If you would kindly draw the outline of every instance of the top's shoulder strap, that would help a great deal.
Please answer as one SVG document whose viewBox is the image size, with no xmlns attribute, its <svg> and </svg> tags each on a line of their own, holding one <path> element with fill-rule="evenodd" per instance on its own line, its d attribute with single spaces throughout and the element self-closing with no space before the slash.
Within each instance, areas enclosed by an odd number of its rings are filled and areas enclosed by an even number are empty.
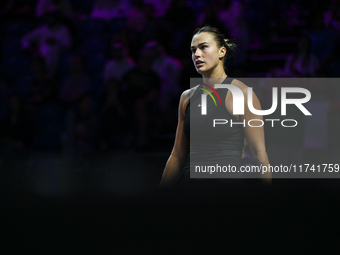
<svg viewBox="0 0 340 255">
<path fill-rule="evenodd" d="M 234 79 L 234 78 L 227 76 L 229 77 L 224 78 L 226 79 L 221 83 L 226 84 L 231 84 Z"/>
</svg>

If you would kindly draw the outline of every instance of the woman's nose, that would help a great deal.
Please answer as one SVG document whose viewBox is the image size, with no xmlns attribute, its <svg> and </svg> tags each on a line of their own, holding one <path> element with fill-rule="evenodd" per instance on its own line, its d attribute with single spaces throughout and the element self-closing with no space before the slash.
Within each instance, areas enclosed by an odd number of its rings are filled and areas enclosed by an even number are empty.
<svg viewBox="0 0 340 255">
<path fill-rule="evenodd" d="M 201 53 L 199 49 L 196 49 L 194 52 L 194 56 L 197 57 L 199 57 Z"/>
</svg>

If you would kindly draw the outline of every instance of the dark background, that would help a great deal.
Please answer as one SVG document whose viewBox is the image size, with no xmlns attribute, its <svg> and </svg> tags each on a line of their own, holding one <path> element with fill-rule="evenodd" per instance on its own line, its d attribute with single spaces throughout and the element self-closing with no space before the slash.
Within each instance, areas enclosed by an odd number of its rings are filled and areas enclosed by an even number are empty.
<svg viewBox="0 0 340 255">
<path fill-rule="evenodd" d="M 160 179 L 173 145 L 177 120 L 177 110 L 180 93 L 188 88 L 192 77 L 198 77 L 191 60 L 190 43 L 194 29 L 205 24 L 218 26 L 229 39 L 238 36 L 239 50 L 229 62 L 228 75 L 234 77 L 339 77 L 340 1 L 305 1 L 301 0 L 271 1 L 264 0 L 224 1 L 169 1 L 159 5 L 158 1 L 95 1 L 89 0 L 51 1 L 43 12 L 37 12 L 38 2 L 9 0 L 1 3 L 0 140 L 0 180 L 4 242 L 13 254 L 21 254 L 29 249 L 38 250 L 46 248 L 46 252 L 60 254 L 81 251 L 106 252 L 112 247 L 121 247 L 121 253 L 133 247 L 149 250 L 157 249 L 162 253 L 185 253 L 181 247 L 186 244 L 193 245 L 197 241 L 212 252 L 218 248 L 213 241 L 226 241 L 228 233 L 243 239 L 251 227 L 255 235 L 246 237 L 252 247 L 268 240 L 276 253 L 284 247 L 289 251 L 293 240 L 318 239 L 313 235 L 304 236 L 305 225 L 316 222 L 331 226 L 336 210 L 332 201 L 339 193 L 339 180 L 287 180 L 273 180 L 272 185 L 265 185 L 259 180 L 247 180 L 244 184 L 227 187 L 192 187 L 181 184 L 170 190 L 157 189 Z M 327 113 L 328 133 L 326 146 L 315 148 L 305 147 L 300 137 L 285 139 L 278 130 L 267 134 L 267 146 L 277 152 L 275 162 L 292 157 L 303 162 L 336 163 L 339 153 L 339 88 L 328 90 L 313 88 L 319 99 L 330 103 L 331 107 Z M 150 86 L 142 89 L 146 94 L 154 89 L 157 94 L 146 107 L 147 127 L 143 142 L 139 138 L 138 112 L 134 106 L 140 97 L 131 93 L 138 85 L 129 71 L 114 80 L 106 79 L 104 68 L 114 57 L 114 47 L 120 51 L 125 51 L 127 61 L 140 68 L 153 64 L 161 55 L 165 64 L 178 67 L 179 76 L 169 97 L 160 94 L 166 80 L 174 77 L 161 78 L 157 72 L 149 71 Z M 47 24 L 55 13 L 59 24 L 67 30 L 70 36 L 69 43 L 61 47 L 51 64 L 47 64 L 50 55 L 41 52 L 41 44 L 55 45 L 38 39 L 25 45 L 25 36 Z M 311 71 L 299 72 L 284 69 L 290 56 L 300 56 L 298 42 L 301 34 L 308 35 L 310 45 L 306 51 L 320 63 Z M 232 26 L 217 18 L 222 11 L 233 14 L 238 22 Z M 157 40 L 159 49 L 163 49 L 163 55 L 148 49 L 147 43 Z M 99 14 L 94 11 L 96 5 L 108 6 L 109 12 Z M 285 221 L 302 231 L 291 231 Z M 160 107 L 164 97 L 169 101 L 164 109 Z M 112 95 L 125 114 L 110 100 Z M 258 97 L 266 95 L 268 88 L 263 88 Z M 272 238 L 278 232 L 286 239 Z M 133 234 L 143 238 L 138 243 Z M 168 243 L 176 244 L 171 249 Z"/>
</svg>

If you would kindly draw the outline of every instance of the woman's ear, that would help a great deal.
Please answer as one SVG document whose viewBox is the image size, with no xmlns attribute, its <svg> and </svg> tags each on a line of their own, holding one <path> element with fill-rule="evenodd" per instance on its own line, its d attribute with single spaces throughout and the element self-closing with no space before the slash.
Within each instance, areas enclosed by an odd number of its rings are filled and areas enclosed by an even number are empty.
<svg viewBox="0 0 340 255">
<path fill-rule="evenodd" d="M 221 47 L 220 51 L 219 52 L 219 58 L 221 59 L 225 56 L 226 52 L 226 48 L 225 47 Z"/>
</svg>

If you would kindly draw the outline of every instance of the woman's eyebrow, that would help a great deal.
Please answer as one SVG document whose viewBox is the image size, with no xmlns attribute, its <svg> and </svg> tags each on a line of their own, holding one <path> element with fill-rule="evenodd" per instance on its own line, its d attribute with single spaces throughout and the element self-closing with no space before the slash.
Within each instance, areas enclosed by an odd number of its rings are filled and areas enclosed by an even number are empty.
<svg viewBox="0 0 340 255">
<path fill-rule="evenodd" d="M 198 43 L 198 47 L 199 47 L 204 44 L 208 44 L 208 42 L 203 42 L 199 44 Z M 196 48 L 195 46 L 192 46 L 190 47 L 191 49 Z"/>
</svg>

